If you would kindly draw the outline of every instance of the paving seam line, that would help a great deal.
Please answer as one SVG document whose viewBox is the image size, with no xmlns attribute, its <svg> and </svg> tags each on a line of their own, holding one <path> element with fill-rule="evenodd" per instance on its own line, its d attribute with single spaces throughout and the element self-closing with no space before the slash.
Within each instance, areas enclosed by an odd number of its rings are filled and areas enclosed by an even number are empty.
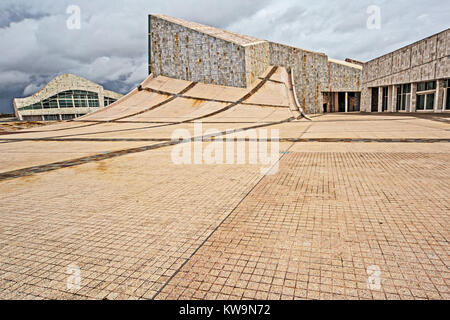
<svg viewBox="0 0 450 320">
<path fill-rule="evenodd" d="M 255 184 L 236 205 L 229 213 L 216 227 L 201 243 L 194 251 L 185 261 L 172 275 L 163 285 L 151 299 L 154 300 L 164 289 L 170 282 L 181 270 L 193 257 L 214 234 L 226 221 L 235 211 L 240 205 L 252 192 L 259 185 L 266 175 L 262 175 Z M 284 151 L 275 164 L 274 163 L 268 171 L 272 170 L 274 166 L 278 164 L 296 143 L 294 141 L 285 152 Z M 299 138 L 300 138 L 309 130 L 312 125 L 312 122 L 302 133 Z"/>
<path fill-rule="evenodd" d="M 92 162 L 96 162 L 129 154 L 138 153 L 158 149 L 164 147 L 171 146 L 183 143 L 187 143 L 196 139 L 203 139 L 203 140 L 218 136 L 223 136 L 232 133 L 240 132 L 248 130 L 272 126 L 293 121 L 293 118 L 289 118 L 278 122 L 267 123 L 250 127 L 223 131 L 218 134 L 213 134 L 197 137 L 190 140 L 180 140 L 166 141 L 158 144 L 154 144 L 145 146 L 102 153 L 94 155 L 47 164 L 14 170 L 0 173 L 0 181 L 9 180 L 26 176 L 30 176 L 38 173 L 42 173 L 80 165 Z"/>
</svg>

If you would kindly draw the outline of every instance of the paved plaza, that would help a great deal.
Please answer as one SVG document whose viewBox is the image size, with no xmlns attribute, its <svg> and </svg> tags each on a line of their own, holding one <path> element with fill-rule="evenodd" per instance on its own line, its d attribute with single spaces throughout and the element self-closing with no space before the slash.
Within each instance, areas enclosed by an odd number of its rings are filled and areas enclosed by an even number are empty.
<svg viewBox="0 0 450 320">
<path fill-rule="evenodd" d="M 261 82 L 250 98 L 238 89 L 228 94 L 230 102 L 211 102 L 207 96 L 197 107 L 209 109 L 203 117 L 170 113 L 170 103 L 186 105 L 179 92 L 188 86 L 183 83 L 161 98 L 162 92 L 138 91 L 129 99 L 138 101 L 139 95 L 150 95 L 160 103 L 169 99 L 166 112 L 151 117 L 152 106 L 131 113 L 119 105 L 79 120 L 23 130 L 0 137 L 0 299 L 450 299 L 449 243 L 450 137 L 450 117 L 445 114 L 423 115 L 399 114 L 332 114 L 297 120 L 291 117 L 288 100 L 272 102 L 277 105 L 288 104 L 285 108 L 263 105 L 257 96 L 273 94 L 275 83 Z M 263 176 L 260 164 L 174 164 L 172 151 L 178 144 L 171 139 L 174 129 L 185 129 L 195 135 L 195 117 L 203 118 L 203 130 L 215 128 L 225 137 L 230 129 L 278 129 L 280 138 L 277 171 Z M 264 118 L 252 119 L 253 108 L 260 108 Z M 78 286 L 71 286 L 74 275 L 79 279 Z M 189 113 L 196 112 L 195 104 L 189 104 Z M 205 148 L 217 142 L 201 142 Z"/>
</svg>

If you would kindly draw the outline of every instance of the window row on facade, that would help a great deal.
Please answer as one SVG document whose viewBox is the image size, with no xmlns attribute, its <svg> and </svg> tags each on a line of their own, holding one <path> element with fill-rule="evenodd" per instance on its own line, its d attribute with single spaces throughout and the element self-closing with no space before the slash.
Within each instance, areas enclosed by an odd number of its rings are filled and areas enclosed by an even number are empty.
<svg viewBox="0 0 450 320">
<path fill-rule="evenodd" d="M 429 81 L 417 83 L 415 89 L 415 96 L 416 100 L 415 109 L 417 111 L 432 111 L 436 109 L 436 107 L 445 111 L 450 111 L 450 79 L 447 79 L 442 82 L 442 91 L 438 91 L 437 81 Z M 372 112 L 377 112 L 379 98 L 381 98 L 380 111 L 387 112 L 392 102 L 394 109 L 391 111 L 410 111 L 411 102 L 413 95 L 412 84 L 403 84 L 392 87 L 386 86 L 378 88 L 372 88 Z M 397 96 L 394 102 L 391 98 L 391 92 Z M 437 94 L 442 94 L 443 96 L 436 99 Z M 438 102 L 439 106 L 435 106 Z"/>
<path fill-rule="evenodd" d="M 23 120 L 28 121 L 52 121 L 67 120 L 71 120 L 82 116 L 86 114 L 57 114 L 55 115 L 35 115 L 23 116 Z"/>
<path fill-rule="evenodd" d="M 37 110 L 44 109 L 67 108 L 86 108 L 88 107 L 93 108 L 100 107 L 98 94 L 93 92 L 78 90 L 71 90 L 69 91 L 65 91 L 58 93 L 58 94 L 34 104 L 24 107 L 18 109 L 21 110 Z M 104 107 L 116 101 L 116 99 L 105 97 L 104 100 Z"/>
</svg>

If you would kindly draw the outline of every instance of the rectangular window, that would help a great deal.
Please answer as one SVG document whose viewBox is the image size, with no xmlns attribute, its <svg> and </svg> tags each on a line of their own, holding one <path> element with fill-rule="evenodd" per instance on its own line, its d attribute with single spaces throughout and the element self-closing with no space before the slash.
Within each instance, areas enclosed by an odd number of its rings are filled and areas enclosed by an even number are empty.
<svg viewBox="0 0 450 320">
<path fill-rule="evenodd" d="M 73 108 L 73 103 L 72 99 L 59 99 L 59 104 L 60 108 Z"/>
<path fill-rule="evenodd" d="M 423 110 L 430 111 L 434 109 L 435 89 L 436 91 L 437 86 L 437 82 L 435 81 L 428 81 L 426 82 L 422 82 L 417 84 L 417 105 L 416 110 Z"/>
<path fill-rule="evenodd" d="M 88 99 L 97 99 L 98 101 L 98 95 L 97 93 L 89 92 L 87 93 Z"/>
<path fill-rule="evenodd" d="M 58 108 L 58 103 L 56 99 L 47 99 L 43 101 L 42 102 L 43 108 L 46 109 L 54 108 Z"/>
<path fill-rule="evenodd" d="M 444 90 L 444 96 L 446 100 L 444 102 L 444 110 L 449 111 L 450 111 L 450 79 L 446 79 L 443 84 Z"/>
<path fill-rule="evenodd" d="M 45 100 L 41 102 L 43 103 L 42 104 L 43 108 L 48 109 L 46 108 L 50 108 L 50 102 L 49 100 Z"/>
<path fill-rule="evenodd" d="M 56 99 L 52 99 L 51 101 L 50 99 L 50 108 L 58 108 L 58 101 Z"/>
<path fill-rule="evenodd" d="M 416 109 L 419 110 L 433 110 L 434 108 L 434 104 L 435 94 L 433 93 L 429 93 L 431 94 L 423 94 L 417 95 L 417 105 Z"/>
<path fill-rule="evenodd" d="M 75 92 L 73 96 L 75 100 L 76 99 L 84 99 L 86 96 L 87 95 L 80 92 Z"/>
<path fill-rule="evenodd" d="M 388 110 L 388 87 L 383 87 L 383 93 L 382 108 L 383 112 Z"/>
<path fill-rule="evenodd" d="M 70 120 L 75 118 L 75 115 L 73 114 L 64 114 L 62 115 L 61 116 L 62 120 Z"/>
<path fill-rule="evenodd" d="M 89 100 L 89 107 L 99 107 L 99 102 L 96 98 L 95 100 Z"/>
<path fill-rule="evenodd" d="M 59 116 L 57 115 L 44 115 L 44 120 L 47 121 L 54 121 L 59 120 Z"/>
<path fill-rule="evenodd" d="M 66 99 L 70 98 L 71 99 L 73 94 L 72 91 L 63 91 L 65 92 L 58 93 L 57 97 L 59 98 Z"/>
<path fill-rule="evenodd" d="M 37 103 L 31 106 L 31 109 L 38 110 L 42 109 L 43 108 L 41 102 Z"/>
<path fill-rule="evenodd" d="M 397 86 L 397 96 L 396 109 L 398 110 L 402 110 L 402 86 Z"/>
<path fill-rule="evenodd" d="M 426 82 L 422 82 L 417 84 L 417 92 L 428 91 L 435 90 L 436 88 L 436 81 L 430 81 Z"/>
<path fill-rule="evenodd" d="M 406 93 L 411 93 L 411 84 L 407 84 L 403 85 L 405 92 Z"/>
<path fill-rule="evenodd" d="M 417 105 L 416 109 L 419 110 L 425 110 L 425 97 L 427 96 L 423 95 L 417 95 Z"/>
<path fill-rule="evenodd" d="M 85 99 L 75 99 L 74 102 L 75 107 L 87 107 L 88 105 L 87 100 Z"/>
<path fill-rule="evenodd" d="M 448 110 L 450 110 L 450 88 L 447 88 L 446 91 L 447 91 L 446 98 L 446 105 L 445 109 Z"/>
<path fill-rule="evenodd" d="M 411 105 L 410 104 L 411 88 L 411 84 L 403 84 L 405 85 L 401 85 L 397 86 L 397 110 L 400 111 L 406 111 L 407 106 Z"/>
<path fill-rule="evenodd" d="M 426 110 L 432 110 L 434 109 L 434 105 L 435 95 L 434 93 L 432 94 L 427 94 L 426 97 Z"/>
<path fill-rule="evenodd" d="M 116 100 L 116 99 L 105 97 L 104 100 L 104 106 L 107 106 L 115 102 Z"/>
<path fill-rule="evenodd" d="M 426 90 L 435 90 L 436 88 L 436 81 L 429 81 L 431 82 L 427 82 L 426 85 Z"/>
</svg>

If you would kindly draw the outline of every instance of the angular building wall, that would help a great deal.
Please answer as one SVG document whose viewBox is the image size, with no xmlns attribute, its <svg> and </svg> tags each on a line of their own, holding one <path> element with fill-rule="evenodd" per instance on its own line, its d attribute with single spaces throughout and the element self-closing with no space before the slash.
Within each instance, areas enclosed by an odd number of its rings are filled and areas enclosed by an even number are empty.
<svg viewBox="0 0 450 320">
<path fill-rule="evenodd" d="M 271 65 L 284 67 L 291 70 L 296 93 L 300 103 L 307 113 L 323 113 L 323 95 L 331 91 L 338 92 L 359 92 L 360 88 L 361 66 L 344 62 L 330 61 L 325 54 L 313 52 L 234 33 L 219 29 L 162 15 L 149 15 L 149 72 L 156 76 L 161 75 L 179 79 L 227 86 L 242 87 L 249 87 Z"/>
<path fill-rule="evenodd" d="M 240 35 L 162 15 L 150 15 L 149 20 L 150 62 L 150 72 L 156 76 L 163 75 L 168 77 L 211 84 L 223 85 L 239 87 L 246 87 L 255 80 L 257 76 L 265 70 L 264 64 L 268 66 L 268 51 L 267 44 L 258 39 Z"/>
<path fill-rule="evenodd" d="M 293 47 L 270 42 L 270 64 L 285 67 L 291 70 L 293 77 L 296 92 L 299 102 L 307 113 L 320 113 L 322 109 L 323 99 L 322 91 L 326 91 L 328 80 L 328 58 L 325 54 L 312 52 Z"/>
<path fill-rule="evenodd" d="M 328 65 L 329 77 L 328 76 L 329 81 L 328 85 L 330 90 L 336 92 L 356 92 L 361 91 L 361 79 L 363 67 L 352 64 L 344 61 L 340 61 L 332 59 L 329 59 Z"/>
<path fill-rule="evenodd" d="M 411 97 L 404 111 L 413 112 L 417 111 L 417 89 L 418 83 L 430 81 L 436 81 L 436 100 L 433 110 L 437 112 L 443 111 L 442 104 L 444 90 L 442 88 L 444 84 L 444 80 L 450 78 L 450 30 L 448 29 L 442 32 L 370 61 L 365 64 L 363 69 L 362 110 L 369 112 L 374 111 L 378 112 L 383 111 L 382 100 L 375 101 L 372 96 L 372 89 L 378 92 L 380 98 L 381 87 L 388 88 L 388 104 L 385 111 L 398 111 L 397 96 L 398 90 L 400 85 L 411 85 L 410 93 Z M 378 102 L 378 106 L 372 104 Z"/>
</svg>

